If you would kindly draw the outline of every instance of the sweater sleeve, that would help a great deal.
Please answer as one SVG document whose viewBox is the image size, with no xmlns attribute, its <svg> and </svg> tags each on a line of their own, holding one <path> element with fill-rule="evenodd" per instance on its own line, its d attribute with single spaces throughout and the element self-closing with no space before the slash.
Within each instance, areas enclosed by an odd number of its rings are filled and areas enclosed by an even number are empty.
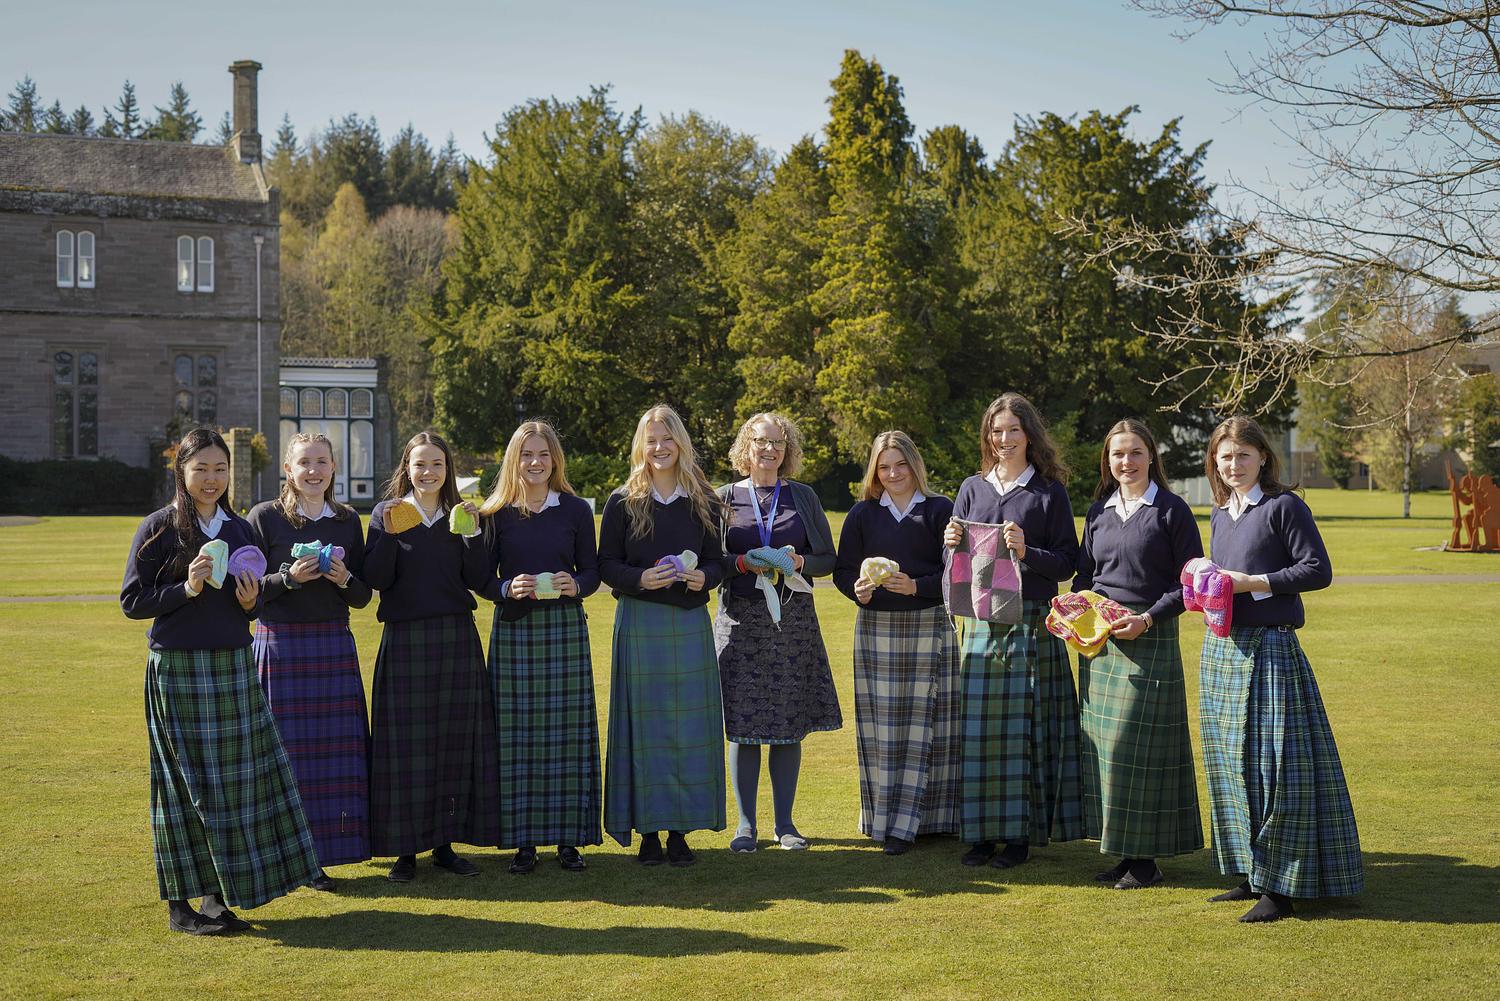
<svg viewBox="0 0 1500 1001">
<path fill-rule="evenodd" d="M 708 591 L 718 587 L 725 579 L 725 560 L 722 535 L 706 527 L 703 533 L 703 549 L 700 555 L 699 569 L 704 572 L 705 578 L 703 590 Z"/>
<path fill-rule="evenodd" d="M 1023 567 L 1043 578 L 1060 583 L 1068 581 L 1075 574 L 1079 553 L 1079 546 L 1070 503 L 1065 487 L 1054 480 L 1050 484 L 1043 538 L 1036 540 L 1026 540 L 1026 557 L 1020 561 Z"/>
<path fill-rule="evenodd" d="M 187 595 L 186 580 L 162 583 L 160 578 L 171 555 L 171 543 L 175 537 L 168 524 L 155 517 L 149 517 L 139 526 L 133 538 L 127 559 L 119 600 L 124 614 L 130 619 L 151 619 L 178 609 L 192 599 Z M 149 543 L 145 542 L 159 527 L 160 531 Z"/>
<path fill-rule="evenodd" d="M 467 549 L 473 548 L 483 552 L 485 561 L 489 569 L 488 578 L 475 593 L 480 597 L 498 604 L 504 600 L 502 589 L 504 582 L 498 576 L 498 569 L 500 562 L 499 527 L 500 512 L 483 517 L 481 531 L 478 535 L 462 539 L 468 559 Z"/>
<path fill-rule="evenodd" d="M 579 502 L 575 528 L 574 549 L 574 578 L 578 588 L 579 599 L 587 598 L 598 590 L 601 582 L 593 517 L 591 511 L 585 503 Z"/>
<path fill-rule="evenodd" d="M 346 587 L 339 590 L 340 595 L 348 607 L 358 609 L 366 607 L 374 596 L 371 587 L 364 581 L 363 574 L 365 555 L 365 536 L 360 516 L 355 512 L 350 515 L 353 525 L 344 560 L 345 566 L 350 574 Z"/>
<path fill-rule="evenodd" d="M 862 502 L 847 514 L 842 526 L 832 578 L 837 589 L 851 600 L 859 603 L 853 585 L 858 580 L 865 551 L 862 527 L 865 506 Z"/>
<path fill-rule="evenodd" d="M 830 575 L 834 570 L 836 558 L 831 528 L 821 504 L 813 490 L 804 484 L 798 483 L 793 487 L 802 502 L 799 506 L 799 514 L 809 523 L 817 529 L 817 535 L 808 533 L 812 551 L 803 555 L 804 563 L 801 573 L 805 577 L 821 577 Z"/>
<path fill-rule="evenodd" d="M 1167 520 L 1172 554 L 1172 567 L 1179 571 L 1188 561 L 1203 556 L 1201 537 L 1190 507 L 1185 502 L 1180 500 L 1169 509 Z M 1148 610 L 1154 622 L 1181 615 L 1185 609 L 1181 586 L 1175 583 Z"/>
<path fill-rule="evenodd" d="M 271 564 L 271 551 L 274 546 L 274 540 L 271 534 L 273 527 L 271 508 L 266 505 L 256 505 L 249 513 L 246 520 L 250 526 L 253 538 L 267 560 L 267 570 L 261 581 L 260 603 L 263 607 L 283 597 L 288 591 L 280 572 L 280 567 Z"/>
<path fill-rule="evenodd" d="M 498 594 L 499 582 L 497 578 L 497 560 L 492 557 L 491 549 L 485 540 L 485 535 L 482 531 L 478 535 L 461 537 L 462 546 L 461 555 L 461 577 L 465 587 L 476 594 L 486 597 L 490 594 Z"/>
<path fill-rule="evenodd" d="M 1273 594 L 1297 593 L 1327 588 L 1332 582 L 1331 562 L 1310 510 L 1302 500 L 1294 494 L 1288 493 L 1275 506 L 1270 523 L 1283 542 L 1292 560 L 1291 566 L 1266 574 Z"/>
<path fill-rule="evenodd" d="M 383 512 L 390 502 L 386 501 L 375 506 L 369 519 L 363 566 L 363 579 L 368 586 L 377 591 L 389 589 L 395 584 L 397 559 L 399 547 L 396 538 L 384 531 Z"/>
<path fill-rule="evenodd" d="M 618 493 L 612 493 L 606 502 L 601 521 L 598 549 L 598 569 L 601 580 L 615 590 L 624 594 L 635 595 L 641 593 L 640 578 L 644 568 L 635 567 L 628 563 L 626 557 L 626 529 L 627 515 L 622 496 Z M 710 568 L 705 565 L 709 559 L 717 558 L 721 553 L 710 554 L 706 552 L 701 555 L 700 564 L 707 574 Z"/>
<path fill-rule="evenodd" d="M 938 568 L 935 572 L 914 578 L 917 596 L 932 600 L 942 600 L 943 552 L 942 539 L 954 509 L 953 503 L 942 497 L 935 497 L 926 501 L 930 514 L 930 524 L 938 557 Z"/>
</svg>

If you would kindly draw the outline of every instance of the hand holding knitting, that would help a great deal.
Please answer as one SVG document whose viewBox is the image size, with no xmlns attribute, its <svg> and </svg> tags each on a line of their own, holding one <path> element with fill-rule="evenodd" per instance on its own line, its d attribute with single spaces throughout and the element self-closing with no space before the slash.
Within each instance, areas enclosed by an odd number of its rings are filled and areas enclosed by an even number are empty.
<svg viewBox="0 0 1500 1001">
<path fill-rule="evenodd" d="M 576 581 L 567 571 L 554 571 L 553 576 L 553 582 L 555 587 L 560 594 L 570 597 L 576 597 L 578 593 L 578 586 Z"/>
<path fill-rule="evenodd" d="M 950 521 L 945 529 L 943 542 L 945 546 L 949 548 L 955 548 L 962 543 L 964 533 L 963 526 L 954 521 Z"/>
<path fill-rule="evenodd" d="M 643 571 L 640 578 L 640 589 L 649 591 L 661 589 L 671 586 L 676 580 L 676 571 L 671 565 L 658 565 Z"/>
<path fill-rule="evenodd" d="M 1233 594 L 1254 592 L 1269 593 L 1270 589 L 1269 584 L 1240 571 L 1224 570 L 1223 572 L 1233 581 Z"/>
<path fill-rule="evenodd" d="M 791 549 L 790 554 L 796 570 L 800 573 L 804 565 L 804 558 L 793 549 Z"/>
<path fill-rule="evenodd" d="M 1139 614 L 1132 614 L 1115 623 L 1112 627 L 1111 632 L 1113 636 L 1119 639 L 1129 640 L 1134 639 L 1146 631 L 1148 627 L 1148 621 L 1145 615 Z"/>
<path fill-rule="evenodd" d="M 916 584 L 914 579 L 904 572 L 898 571 L 888 576 L 883 585 L 886 589 L 898 594 L 907 595 L 916 595 Z"/>
<path fill-rule="evenodd" d="M 1006 521 L 1002 527 L 1005 546 L 1014 551 L 1017 559 L 1024 559 L 1026 554 L 1026 546 L 1023 531 L 1019 525 L 1011 521 Z"/>
<path fill-rule="evenodd" d="M 320 576 L 318 569 L 319 563 L 319 556 L 315 554 L 307 556 L 300 557 L 292 563 L 288 572 L 290 578 L 300 584 L 310 581 Z"/>
<path fill-rule="evenodd" d="M 241 607 L 247 612 L 254 610 L 260 590 L 260 578 L 246 569 L 236 577 L 236 597 Z"/>
<path fill-rule="evenodd" d="M 189 595 L 194 597 L 202 591 L 208 579 L 212 572 L 213 562 L 212 558 L 200 553 L 190 563 L 188 573 L 187 588 Z"/>
<path fill-rule="evenodd" d="M 706 574 L 700 569 L 695 569 L 684 571 L 682 578 L 686 585 L 688 590 L 693 591 L 701 591 L 705 585 L 706 581 Z"/>
<path fill-rule="evenodd" d="M 861 576 L 854 582 L 854 590 L 857 601 L 861 604 L 868 604 L 873 596 L 875 591 L 879 586 L 870 581 L 868 578 Z"/>
<path fill-rule="evenodd" d="M 335 556 L 330 558 L 330 567 L 328 572 L 321 575 L 337 586 L 345 586 L 351 574 L 341 559 Z"/>
</svg>

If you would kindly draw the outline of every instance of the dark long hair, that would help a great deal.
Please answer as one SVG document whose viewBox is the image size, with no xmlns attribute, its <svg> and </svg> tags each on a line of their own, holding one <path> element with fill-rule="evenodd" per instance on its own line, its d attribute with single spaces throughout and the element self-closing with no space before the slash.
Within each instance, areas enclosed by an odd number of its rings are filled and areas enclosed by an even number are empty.
<svg viewBox="0 0 1500 1001">
<path fill-rule="evenodd" d="M 227 463 L 233 463 L 230 449 L 218 431 L 208 427 L 198 427 L 187 432 L 178 444 L 173 462 L 174 482 L 174 509 L 171 523 L 177 538 L 176 550 L 164 569 L 171 577 L 186 576 L 188 567 L 198 550 L 196 539 L 200 535 L 195 504 L 187 490 L 185 472 L 186 466 L 194 456 L 210 447 L 216 447 L 224 452 Z M 227 487 L 219 496 L 216 505 L 228 514 L 232 514 Z M 142 552 L 165 531 L 164 527 L 145 540 L 137 553 Z"/>
<path fill-rule="evenodd" d="M 1253 419 L 1245 416 L 1233 416 L 1220 423 L 1210 436 L 1205 459 L 1205 471 L 1216 505 L 1222 507 L 1227 501 L 1232 490 L 1218 474 L 1215 458 L 1219 445 L 1226 440 L 1257 448 L 1267 459 L 1260 470 L 1259 483 L 1264 494 L 1270 496 L 1298 489 L 1296 485 L 1288 485 L 1280 481 L 1279 460 L 1266 434 Z"/>
<path fill-rule="evenodd" d="M 425 430 L 414 434 L 404 448 L 399 461 L 385 487 L 383 498 L 389 500 L 398 500 L 415 491 L 408 470 L 410 456 L 414 449 L 422 445 L 434 445 L 442 451 L 445 461 L 445 480 L 439 491 L 440 502 L 444 508 L 450 511 L 462 502 L 456 486 L 456 473 L 450 448 L 444 439 L 434 432 Z"/>
<path fill-rule="evenodd" d="M 1149 456 L 1149 478 L 1163 490 L 1170 490 L 1163 462 L 1156 442 L 1148 426 L 1137 418 L 1125 418 L 1115 423 L 1105 435 L 1100 456 L 1100 480 L 1092 496 L 1095 501 L 1104 500 L 1115 489 L 1116 485 L 1109 463 L 1110 439 L 1119 434 L 1133 434 L 1140 438 L 1147 448 Z"/>
<path fill-rule="evenodd" d="M 1033 404 L 1018 392 L 1007 392 L 994 399 L 986 409 L 981 422 L 980 433 L 981 474 L 987 474 L 998 462 L 998 454 L 990 439 L 990 428 L 995 417 L 1003 413 L 1010 413 L 1016 417 L 1028 439 L 1026 453 L 1027 460 L 1044 480 L 1066 484 L 1069 472 L 1048 432 L 1044 418 Z"/>
</svg>

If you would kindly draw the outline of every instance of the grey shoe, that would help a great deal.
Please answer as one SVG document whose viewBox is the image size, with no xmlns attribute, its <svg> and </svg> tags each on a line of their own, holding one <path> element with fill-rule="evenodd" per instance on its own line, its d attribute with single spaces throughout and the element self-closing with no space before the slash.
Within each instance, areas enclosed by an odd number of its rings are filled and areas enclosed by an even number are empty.
<svg viewBox="0 0 1500 1001">
<path fill-rule="evenodd" d="M 790 832 L 778 836 L 779 848 L 786 850 L 806 850 L 809 844 L 808 840 L 799 834 Z"/>
</svg>

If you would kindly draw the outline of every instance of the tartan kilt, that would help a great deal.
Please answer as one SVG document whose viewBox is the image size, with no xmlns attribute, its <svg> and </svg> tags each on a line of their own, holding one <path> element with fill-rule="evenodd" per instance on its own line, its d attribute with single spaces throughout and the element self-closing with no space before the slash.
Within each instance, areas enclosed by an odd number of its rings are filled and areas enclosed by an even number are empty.
<svg viewBox="0 0 1500 1001">
<path fill-rule="evenodd" d="M 303 806 L 322 867 L 369 860 L 369 732 L 365 694 L 355 642 L 346 620 L 298 623 L 256 621 L 253 648 L 259 680 L 295 774 Z"/>
<path fill-rule="evenodd" d="M 1065 645 L 1041 625 L 1050 607 L 1046 601 L 1025 600 L 1021 624 L 1004 625 L 958 616 L 961 698 L 960 837 L 967 843 L 991 841 L 1027 841 L 1034 846 L 1083 837 L 1077 700 Z"/>
<path fill-rule="evenodd" d="M 602 802 L 598 728 L 589 638 L 584 608 L 577 602 L 539 602 L 522 619 L 503 620 L 500 605 L 495 608 L 488 658 L 498 750 L 500 829 L 499 848 L 545 845 L 579 846 L 603 844 L 600 817 Z"/>
<path fill-rule="evenodd" d="M 632 830 L 647 833 L 663 830 L 722 830 L 725 826 L 725 757 L 721 691 L 710 623 L 706 607 L 687 609 L 621 596 L 617 601 L 613 641 L 611 697 L 605 785 L 604 829 L 619 844 L 629 847 Z"/>
<path fill-rule="evenodd" d="M 290 764 L 254 673 L 249 646 L 229 649 L 150 650 L 145 679 L 145 709 L 150 748 L 151 821 L 160 895 L 163 900 L 182 900 L 220 893 L 230 908 L 254 908 L 310 882 L 319 874 L 319 865 Z"/>
<path fill-rule="evenodd" d="M 370 780 L 371 846 L 374 856 L 412 855 L 451 842 L 494 846 L 499 834 L 494 718 L 487 672 L 472 613 L 465 613 L 385 623 L 375 669 L 372 694 L 372 748 Z"/>
<path fill-rule="evenodd" d="M 859 831 L 880 842 L 891 836 L 911 842 L 918 834 L 958 832 L 959 819 L 958 645 L 950 619 L 942 606 L 912 610 L 858 609 L 853 649 L 854 680 L 861 809 Z"/>
<path fill-rule="evenodd" d="M 1205 636 L 1201 662 L 1200 721 L 1211 807 L 1213 852 L 1221 873 L 1245 874 L 1253 890 L 1303 898 L 1355 895 L 1363 889 L 1363 866 L 1355 819 L 1339 755 L 1315 679 L 1293 629 L 1282 627 L 1233 627 L 1228 637 Z"/>
<path fill-rule="evenodd" d="M 1098 656 L 1078 658 L 1082 777 L 1085 837 L 1099 841 L 1101 853 L 1124 858 L 1162 858 L 1203 849 L 1204 843 L 1189 725 L 1177 616 L 1156 623 L 1152 629 L 1134 640 L 1109 640 Z"/>
</svg>

